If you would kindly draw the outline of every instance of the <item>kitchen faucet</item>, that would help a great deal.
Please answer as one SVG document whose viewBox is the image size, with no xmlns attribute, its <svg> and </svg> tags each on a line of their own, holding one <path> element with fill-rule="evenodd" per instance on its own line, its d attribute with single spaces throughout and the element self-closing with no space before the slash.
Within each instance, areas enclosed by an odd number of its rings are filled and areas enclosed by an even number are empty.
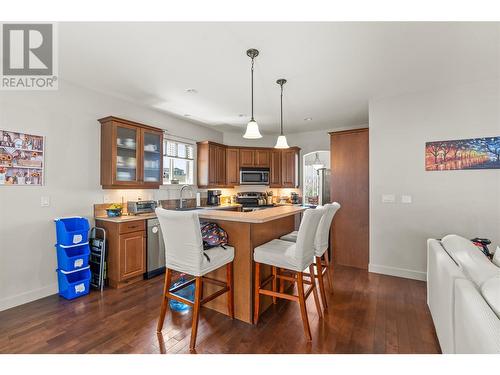
<svg viewBox="0 0 500 375">
<path fill-rule="evenodd" d="M 191 186 L 189 185 L 183 185 L 180 191 L 180 201 L 179 208 L 183 209 L 185 199 L 183 199 L 183 193 L 186 188 L 189 188 L 193 193 L 193 190 Z"/>
</svg>

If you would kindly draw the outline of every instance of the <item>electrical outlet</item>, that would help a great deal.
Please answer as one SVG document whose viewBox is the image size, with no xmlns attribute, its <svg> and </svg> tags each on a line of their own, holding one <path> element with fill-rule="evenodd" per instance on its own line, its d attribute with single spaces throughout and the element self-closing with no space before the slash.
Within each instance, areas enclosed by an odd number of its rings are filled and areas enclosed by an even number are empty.
<svg viewBox="0 0 500 375">
<path fill-rule="evenodd" d="M 410 195 L 402 195 L 401 198 L 401 203 L 407 204 L 411 204 L 412 202 L 412 196 Z"/>
<path fill-rule="evenodd" d="M 383 194 L 382 197 L 382 203 L 394 203 L 396 202 L 396 198 L 394 194 Z"/>
<path fill-rule="evenodd" d="M 112 203 L 112 200 L 111 195 L 107 194 L 103 196 L 103 203 Z"/>
<path fill-rule="evenodd" d="M 40 203 L 41 207 L 48 207 L 50 204 L 50 198 L 47 196 L 41 196 L 41 198 Z"/>
</svg>

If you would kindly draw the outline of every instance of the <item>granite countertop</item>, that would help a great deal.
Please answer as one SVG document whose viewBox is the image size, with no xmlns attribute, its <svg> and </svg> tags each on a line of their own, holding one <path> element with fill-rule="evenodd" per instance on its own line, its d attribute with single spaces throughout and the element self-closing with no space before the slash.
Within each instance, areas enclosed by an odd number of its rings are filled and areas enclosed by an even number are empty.
<svg viewBox="0 0 500 375">
<path fill-rule="evenodd" d="M 100 216 L 96 216 L 94 220 L 100 220 L 110 222 L 118 223 L 134 221 L 142 220 L 146 220 L 156 218 L 156 213 L 146 213 L 148 214 L 131 215 L 127 215 L 116 217 Z M 233 208 L 243 206 L 240 204 L 225 204 L 227 205 L 213 206 L 209 206 L 197 207 L 197 211 L 220 211 L 233 209 Z"/>
</svg>

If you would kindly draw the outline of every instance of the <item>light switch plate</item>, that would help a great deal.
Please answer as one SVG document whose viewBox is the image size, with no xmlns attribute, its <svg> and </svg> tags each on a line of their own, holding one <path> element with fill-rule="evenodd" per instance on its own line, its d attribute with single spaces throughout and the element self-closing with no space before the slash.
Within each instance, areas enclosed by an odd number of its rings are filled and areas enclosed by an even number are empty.
<svg viewBox="0 0 500 375">
<path fill-rule="evenodd" d="M 41 207 L 48 207 L 50 204 L 50 198 L 47 196 L 41 196 L 41 198 L 40 203 Z"/>
<path fill-rule="evenodd" d="M 401 198 L 401 203 L 407 204 L 411 204 L 412 202 L 412 196 L 410 195 L 402 195 Z"/>
<path fill-rule="evenodd" d="M 383 194 L 382 197 L 382 203 L 394 203 L 396 202 L 396 198 L 394 194 Z"/>
</svg>

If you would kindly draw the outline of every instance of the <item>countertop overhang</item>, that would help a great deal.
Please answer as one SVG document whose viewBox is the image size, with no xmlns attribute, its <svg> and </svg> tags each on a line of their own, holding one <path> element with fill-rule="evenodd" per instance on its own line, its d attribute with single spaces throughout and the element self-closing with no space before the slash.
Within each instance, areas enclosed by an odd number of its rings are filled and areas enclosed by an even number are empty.
<svg viewBox="0 0 500 375">
<path fill-rule="evenodd" d="M 234 205 L 228 205 L 224 211 L 224 207 L 218 206 L 218 208 L 206 207 L 201 207 L 192 211 L 198 213 L 200 219 L 207 220 L 220 220 L 247 223 L 265 223 L 284 217 L 297 214 L 302 212 L 308 207 L 298 206 L 280 206 L 249 212 L 240 212 L 229 210 L 229 209 L 234 207 Z M 151 213 L 149 214 L 143 214 L 132 216 L 108 217 L 104 216 L 94 218 L 97 220 L 119 223 L 141 220 L 146 220 L 156 218 L 156 213 Z"/>
<path fill-rule="evenodd" d="M 199 211 L 199 215 L 200 219 L 211 220 L 215 220 L 232 221 L 246 223 L 264 223 L 288 216 L 299 214 L 308 208 L 301 206 L 279 206 L 261 210 L 246 212 L 223 211 L 213 210 L 205 210 Z"/>
</svg>

